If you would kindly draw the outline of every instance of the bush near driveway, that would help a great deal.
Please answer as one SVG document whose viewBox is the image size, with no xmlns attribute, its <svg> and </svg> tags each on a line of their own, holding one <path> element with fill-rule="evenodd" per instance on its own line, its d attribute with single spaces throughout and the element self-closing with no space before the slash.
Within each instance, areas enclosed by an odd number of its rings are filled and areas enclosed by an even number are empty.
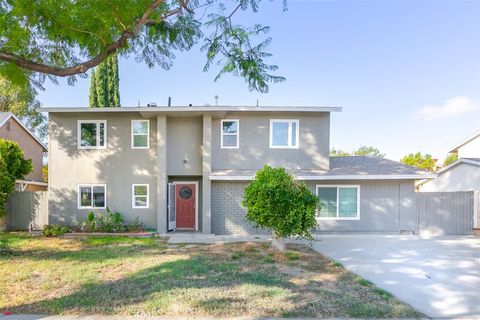
<svg viewBox="0 0 480 320">
<path fill-rule="evenodd" d="M 422 316 L 410 307 L 383 292 L 375 292 L 376 287 L 360 284 L 356 276 L 305 246 L 288 245 L 288 254 L 271 251 L 267 243 L 247 243 L 200 245 L 168 245 L 164 240 L 156 238 L 110 237 L 58 238 L 33 237 L 20 233 L 0 233 L 0 243 L 6 243 L 16 251 L 15 255 L 0 256 L 0 310 L 15 313 L 50 314 L 89 314 L 183 316 L 230 317 L 234 316 L 257 317 L 415 317 Z"/>
</svg>

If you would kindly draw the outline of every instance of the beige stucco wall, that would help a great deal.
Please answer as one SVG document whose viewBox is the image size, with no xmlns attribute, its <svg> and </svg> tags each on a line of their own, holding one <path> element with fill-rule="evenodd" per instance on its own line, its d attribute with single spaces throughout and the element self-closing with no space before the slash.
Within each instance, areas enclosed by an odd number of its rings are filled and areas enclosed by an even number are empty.
<svg viewBox="0 0 480 320">
<path fill-rule="evenodd" d="M 168 175 L 202 175 L 202 123 L 203 119 L 200 116 L 195 118 L 167 118 L 167 171 Z M 187 163 L 183 163 L 185 159 Z"/>
<path fill-rule="evenodd" d="M 458 157 L 461 158 L 480 158 L 480 136 L 477 137 L 458 149 Z"/>
<path fill-rule="evenodd" d="M 329 120 L 329 113 L 294 113 L 243 113 L 237 113 L 231 112 L 220 118 L 213 118 L 212 123 L 212 169 L 260 169 L 266 164 L 273 166 L 282 166 L 288 169 L 304 169 L 329 170 L 329 134 L 330 129 Z M 269 145 L 270 119 L 299 119 L 299 149 L 270 149 Z M 239 119 L 240 137 L 238 149 L 221 149 L 221 119 Z"/>
<path fill-rule="evenodd" d="M 149 228 L 156 228 L 157 224 L 156 217 L 157 176 L 156 153 L 157 144 L 156 133 L 156 118 L 150 119 L 150 149 L 131 149 L 131 119 L 144 119 L 139 113 L 106 113 L 84 114 L 54 113 L 49 115 L 49 159 L 50 167 L 49 180 L 50 198 L 49 203 L 50 223 L 57 223 L 73 225 L 82 221 L 90 210 L 86 209 L 77 209 L 77 202 L 78 184 L 107 184 L 107 206 L 112 210 L 119 210 L 127 220 L 132 220 L 138 216 Z M 94 119 L 107 121 L 107 148 L 98 150 L 78 150 L 77 145 L 77 123 L 79 119 L 83 120 Z M 150 192 L 149 209 L 132 209 L 132 201 L 131 188 L 134 183 L 141 184 L 149 184 Z"/>
<path fill-rule="evenodd" d="M 38 181 L 42 182 L 43 180 L 42 168 L 43 162 L 42 163 L 43 155 L 44 150 L 42 146 L 20 125 L 12 118 L 0 128 L 0 138 L 14 141 L 18 143 L 20 147 L 23 151 L 26 159 L 31 159 L 33 166 L 33 170 L 26 178 L 26 179 Z"/>
<path fill-rule="evenodd" d="M 442 172 L 438 177 L 421 185 L 419 189 L 423 192 L 454 191 L 461 191 L 480 190 L 480 166 L 464 163 L 460 163 L 446 171 Z"/>
</svg>

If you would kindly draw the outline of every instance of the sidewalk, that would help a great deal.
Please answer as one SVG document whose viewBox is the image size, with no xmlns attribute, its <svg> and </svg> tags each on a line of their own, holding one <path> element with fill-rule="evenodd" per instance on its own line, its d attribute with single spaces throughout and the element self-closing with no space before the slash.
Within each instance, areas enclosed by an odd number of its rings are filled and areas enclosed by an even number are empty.
<svg viewBox="0 0 480 320">
<path fill-rule="evenodd" d="M 103 319 L 110 320 L 193 320 L 191 319 L 200 320 L 221 320 L 221 319 L 238 320 L 288 320 L 288 318 L 267 318 L 245 317 L 234 317 L 230 318 L 214 317 L 163 317 L 141 316 L 118 316 L 96 315 L 59 315 L 55 316 L 39 315 L 9 315 L 7 316 L 0 314 L 0 319 L 3 320 L 105 320 Z M 322 318 L 322 320 L 350 320 L 353 318 Z M 398 319 L 394 319 L 390 318 L 388 319 L 374 319 L 377 320 L 411 320 L 406 318 Z M 314 318 L 293 318 L 296 320 L 314 320 Z M 419 320 L 429 320 L 433 318 L 422 318 Z M 363 320 L 359 318 L 355 318 L 355 320 Z M 443 318 L 440 320 L 447 320 L 449 319 Z M 370 319 L 362 319 L 365 320 L 372 320 Z"/>
</svg>

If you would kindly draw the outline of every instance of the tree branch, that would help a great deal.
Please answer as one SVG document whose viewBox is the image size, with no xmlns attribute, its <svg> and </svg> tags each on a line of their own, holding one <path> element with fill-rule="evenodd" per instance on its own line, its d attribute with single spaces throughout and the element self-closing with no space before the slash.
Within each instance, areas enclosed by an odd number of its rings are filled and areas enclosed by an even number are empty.
<svg viewBox="0 0 480 320">
<path fill-rule="evenodd" d="M 124 30 L 118 39 L 114 42 L 107 45 L 105 49 L 89 60 L 70 67 L 63 68 L 53 67 L 49 65 L 29 60 L 17 55 L 1 50 L 0 51 L 0 60 L 16 64 L 18 66 L 32 71 L 63 77 L 72 76 L 78 74 L 84 73 L 89 69 L 98 65 L 111 54 L 121 48 L 126 47 L 128 40 L 137 36 L 144 25 L 153 23 L 147 18 L 166 0 L 155 0 L 147 9 L 142 16 L 137 22 L 132 31 Z M 162 19 L 180 12 L 180 8 L 167 13 Z"/>
</svg>

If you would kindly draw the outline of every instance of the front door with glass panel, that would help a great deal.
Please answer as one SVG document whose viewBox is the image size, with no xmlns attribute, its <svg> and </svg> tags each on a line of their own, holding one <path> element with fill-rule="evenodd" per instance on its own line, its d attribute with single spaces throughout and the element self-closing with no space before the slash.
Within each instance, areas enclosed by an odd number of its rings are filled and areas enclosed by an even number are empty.
<svg viewBox="0 0 480 320">
<path fill-rule="evenodd" d="M 196 188 L 196 184 L 187 182 L 179 182 L 175 184 L 175 223 L 177 229 L 196 229 L 196 199 L 197 195 Z"/>
</svg>

